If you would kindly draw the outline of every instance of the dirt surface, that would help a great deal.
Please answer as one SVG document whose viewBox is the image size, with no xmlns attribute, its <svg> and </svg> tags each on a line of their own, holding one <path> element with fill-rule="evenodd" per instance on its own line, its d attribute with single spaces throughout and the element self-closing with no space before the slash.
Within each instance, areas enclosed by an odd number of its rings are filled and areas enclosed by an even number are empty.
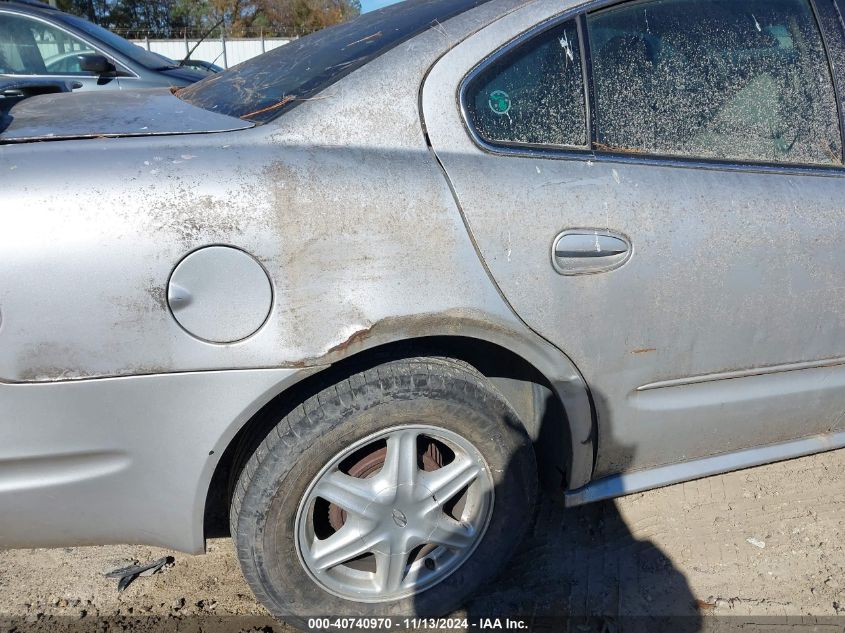
<svg viewBox="0 0 845 633">
<path fill-rule="evenodd" d="M 734 622 L 777 615 L 780 630 L 813 625 L 817 631 L 843 631 L 845 623 L 845 449 L 693 482 L 568 511 L 546 498 L 541 504 L 537 521 L 507 573 L 467 607 L 469 616 L 566 614 L 604 617 L 606 631 L 623 630 L 612 625 L 630 616 L 681 615 L 672 630 L 700 630 L 717 615 L 733 616 Z M 205 556 L 190 556 L 149 547 L 121 546 L 34 550 L 0 551 L 0 630 L 96 630 L 179 631 L 293 631 L 269 619 L 242 579 L 229 540 L 214 539 Z M 137 561 L 147 562 L 170 554 L 175 564 L 156 575 L 138 579 L 119 595 L 115 580 L 104 578 L 104 573 Z"/>
</svg>

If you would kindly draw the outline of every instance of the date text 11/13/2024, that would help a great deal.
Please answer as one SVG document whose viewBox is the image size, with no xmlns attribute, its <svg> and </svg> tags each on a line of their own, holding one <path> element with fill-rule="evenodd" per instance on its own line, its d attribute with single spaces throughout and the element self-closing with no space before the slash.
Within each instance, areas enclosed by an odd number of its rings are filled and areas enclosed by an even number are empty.
<svg viewBox="0 0 845 633">
<path fill-rule="evenodd" d="M 373 630 L 459 630 L 463 631 L 476 630 L 482 631 L 505 630 L 526 630 L 530 627 L 525 620 L 508 618 L 475 618 L 471 620 L 466 618 L 333 618 L 309 618 L 308 623 L 309 630 L 321 630 L 336 631 L 368 629 Z"/>
</svg>

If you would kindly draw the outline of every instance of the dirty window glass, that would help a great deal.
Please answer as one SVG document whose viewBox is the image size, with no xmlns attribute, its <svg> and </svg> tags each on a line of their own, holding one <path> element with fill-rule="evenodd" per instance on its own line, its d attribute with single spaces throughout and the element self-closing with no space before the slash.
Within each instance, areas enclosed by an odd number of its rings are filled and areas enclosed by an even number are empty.
<svg viewBox="0 0 845 633">
<path fill-rule="evenodd" d="M 627 4 L 587 16 L 596 100 L 597 149 L 734 160 L 811 164 L 840 164 L 841 144 L 837 112 L 830 74 L 817 25 L 807 0 L 652 0 Z"/>
<path fill-rule="evenodd" d="M 587 142 L 585 101 L 580 51 L 577 29 L 574 22 L 570 21 L 551 29 L 498 60 L 473 79 L 466 91 L 465 101 L 471 122 L 481 137 L 490 143 L 507 144 L 559 146 L 585 146 Z"/>
</svg>

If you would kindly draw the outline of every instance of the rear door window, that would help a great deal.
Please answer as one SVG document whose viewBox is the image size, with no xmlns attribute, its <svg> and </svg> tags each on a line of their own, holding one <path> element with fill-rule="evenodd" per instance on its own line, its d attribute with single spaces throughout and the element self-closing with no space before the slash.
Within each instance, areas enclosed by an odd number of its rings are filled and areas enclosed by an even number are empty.
<svg viewBox="0 0 845 633">
<path fill-rule="evenodd" d="M 596 109 L 596 150 L 773 163 L 830 165 L 841 164 L 842 148 L 835 94 L 822 38 L 808 0 L 649 0 L 628 3 L 591 14 L 587 17 Z"/>
<path fill-rule="evenodd" d="M 568 146 L 585 147 L 588 142 L 584 85 L 578 31 L 574 21 L 568 21 L 533 38 L 485 68 L 469 82 L 464 97 L 470 121 L 478 134 L 488 143 L 507 145 Z"/>
</svg>

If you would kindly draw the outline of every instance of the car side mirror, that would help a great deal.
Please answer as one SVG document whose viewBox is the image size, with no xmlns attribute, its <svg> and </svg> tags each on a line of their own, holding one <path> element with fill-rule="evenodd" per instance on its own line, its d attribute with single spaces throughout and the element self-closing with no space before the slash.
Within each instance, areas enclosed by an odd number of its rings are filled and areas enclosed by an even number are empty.
<svg viewBox="0 0 845 633">
<path fill-rule="evenodd" d="M 99 75 L 107 74 L 116 70 L 114 65 L 105 56 L 94 53 L 85 53 L 77 56 L 81 70 Z"/>
</svg>

